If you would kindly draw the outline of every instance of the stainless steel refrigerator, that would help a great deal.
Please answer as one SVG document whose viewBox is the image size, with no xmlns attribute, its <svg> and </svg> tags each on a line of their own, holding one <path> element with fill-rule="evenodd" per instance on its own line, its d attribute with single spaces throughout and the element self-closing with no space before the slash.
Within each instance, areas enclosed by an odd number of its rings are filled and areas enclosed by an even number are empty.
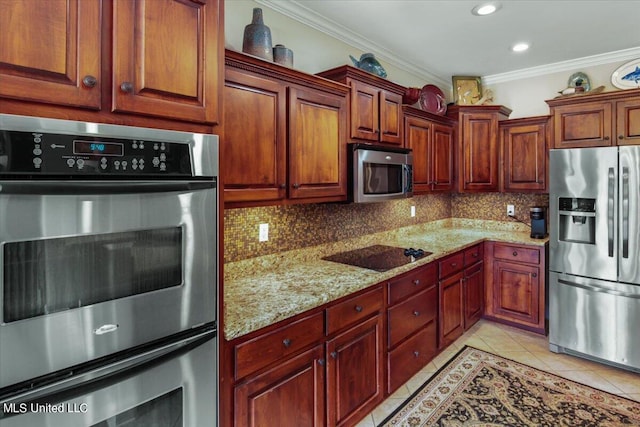
<svg viewBox="0 0 640 427">
<path fill-rule="evenodd" d="M 549 342 L 551 351 L 572 354 L 640 372 L 640 214 L 639 210 L 640 182 L 640 146 L 550 150 L 550 242 L 549 285 Z"/>
</svg>

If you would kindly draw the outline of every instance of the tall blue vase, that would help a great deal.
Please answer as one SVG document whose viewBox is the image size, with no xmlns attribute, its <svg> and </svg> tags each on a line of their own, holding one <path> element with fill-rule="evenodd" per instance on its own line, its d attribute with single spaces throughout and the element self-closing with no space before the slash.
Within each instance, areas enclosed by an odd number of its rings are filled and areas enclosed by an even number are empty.
<svg viewBox="0 0 640 427">
<path fill-rule="evenodd" d="M 243 52 L 266 59 L 266 60 L 273 61 L 273 49 L 270 29 L 263 22 L 262 9 L 254 7 L 252 23 L 245 27 L 243 41 Z"/>
</svg>

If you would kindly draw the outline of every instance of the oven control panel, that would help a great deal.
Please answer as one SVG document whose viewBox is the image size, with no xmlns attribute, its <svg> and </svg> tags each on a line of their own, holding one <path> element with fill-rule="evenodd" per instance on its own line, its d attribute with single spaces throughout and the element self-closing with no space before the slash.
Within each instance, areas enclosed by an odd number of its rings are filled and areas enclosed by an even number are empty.
<svg viewBox="0 0 640 427">
<path fill-rule="evenodd" d="M 0 174 L 37 174 L 94 175 L 179 176 L 192 177 L 191 152 L 189 144 L 174 142 L 150 141 L 139 139 L 105 138 L 97 136 L 54 134 L 34 132 L 4 131 L 0 133 Z"/>
</svg>

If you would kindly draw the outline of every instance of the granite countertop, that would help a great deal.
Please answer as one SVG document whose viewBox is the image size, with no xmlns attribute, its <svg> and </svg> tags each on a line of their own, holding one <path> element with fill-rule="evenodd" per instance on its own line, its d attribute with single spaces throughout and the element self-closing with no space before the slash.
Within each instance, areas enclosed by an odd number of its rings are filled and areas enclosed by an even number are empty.
<svg viewBox="0 0 640 427">
<path fill-rule="evenodd" d="M 485 240 L 543 246 L 549 239 L 533 239 L 529 237 L 530 230 L 526 225 L 509 222 L 455 219 L 446 219 L 298 250 L 284 252 L 225 264 L 224 283 L 224 338 L 231 340 L 259 329 L 348 295 Z M 408 264 L 383 272 L 322 260 L 326 256 L 375 244 L 379 244 L 406 248 L 410 247 L 423 249 L 433 253 Z"/>
</svg>

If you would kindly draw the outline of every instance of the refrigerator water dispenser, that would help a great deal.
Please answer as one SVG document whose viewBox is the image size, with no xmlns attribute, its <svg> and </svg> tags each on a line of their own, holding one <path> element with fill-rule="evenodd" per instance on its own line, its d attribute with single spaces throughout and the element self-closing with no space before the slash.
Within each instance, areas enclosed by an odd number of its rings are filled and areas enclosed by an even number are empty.
<svg viewBox="0 0 640 427">
<path fill-rule="evenodd" d="M 559 198 L 559 208 L 558 212 L 559 218 L 559 240 L 568 242 L 588 244 L 595 244 L 596 232 L 595 234 L 596 214 L 595 209 L 596 199 L 576 198 Z"/>
</svg>

